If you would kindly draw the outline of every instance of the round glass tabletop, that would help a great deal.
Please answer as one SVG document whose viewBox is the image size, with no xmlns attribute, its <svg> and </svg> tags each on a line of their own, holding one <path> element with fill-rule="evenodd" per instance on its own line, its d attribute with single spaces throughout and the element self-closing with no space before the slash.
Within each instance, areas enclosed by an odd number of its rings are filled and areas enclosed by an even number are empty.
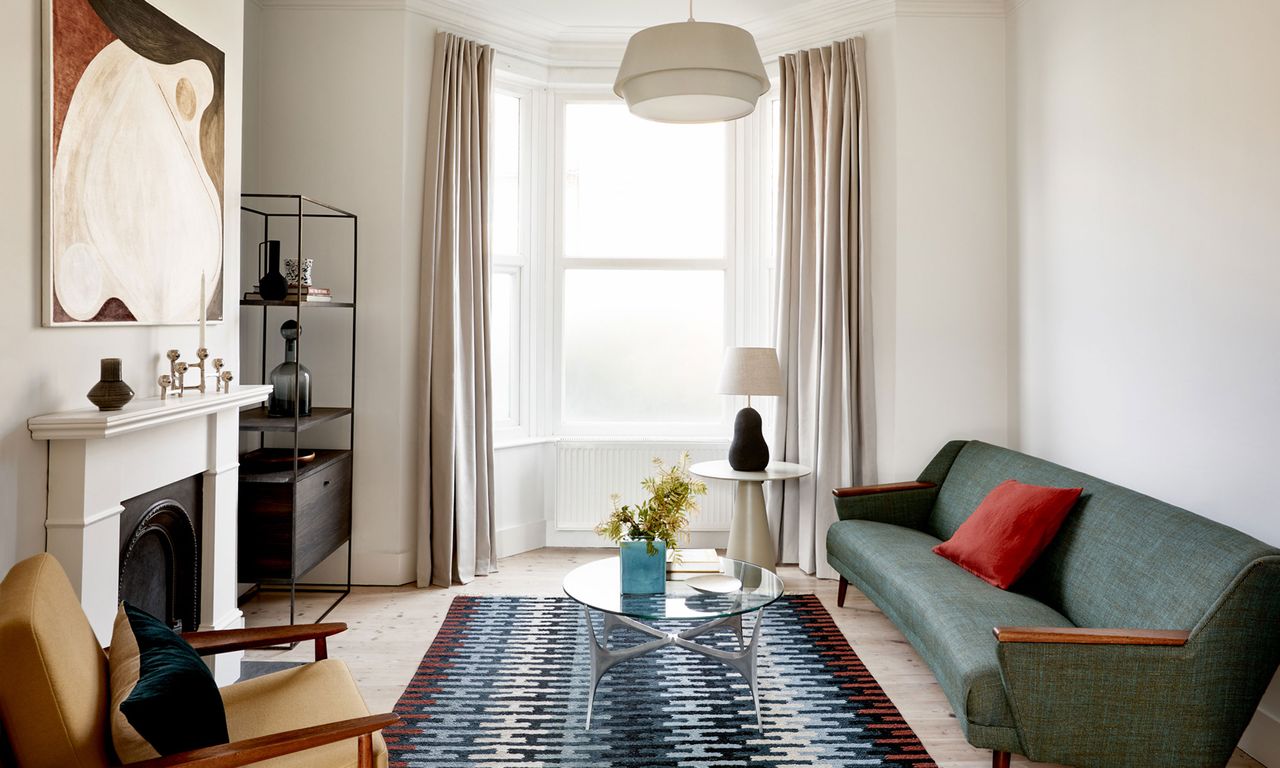
<svg viewBox="0 0 1280 768">
<path fill-rule="evenodd" d="M 686 573 L 668 574 L 665 593 L 648 595 L 622 595 L 620 585 L 619 557 L 611 557 L 582 565 L 570 572 L 564 579 L 563 588 L 566 595 L 588 608 L 638 619 L 656 620 L 675 619 L 711 620 L 760 610 L 777 600 L 784 592 L 784 582 L 776 574 L 752 564 L 721 557 L 720 573 L 738 579 L 742 585 L 738 590 L 724 594 L 709 594 L 698 591 L 686 583 L 687 579 L 703 574 Z"/>
</svg>

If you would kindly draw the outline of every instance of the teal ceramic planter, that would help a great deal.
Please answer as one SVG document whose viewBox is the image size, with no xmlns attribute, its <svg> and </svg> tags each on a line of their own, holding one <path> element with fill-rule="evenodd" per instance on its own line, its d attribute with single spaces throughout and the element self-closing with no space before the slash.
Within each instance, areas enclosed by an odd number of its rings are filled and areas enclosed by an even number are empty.
<svg viewBox="0 0 1280 768">
<path fill-rule="evenodd" d="M 646 541 L 620 541 L 620 559 L 621 593 L 631 595 L 660 594 L 665 592 L 666 572 L 666 543 L 661 541 L 653 542 L 656 552 L 649 554 Z"/>
</svg>

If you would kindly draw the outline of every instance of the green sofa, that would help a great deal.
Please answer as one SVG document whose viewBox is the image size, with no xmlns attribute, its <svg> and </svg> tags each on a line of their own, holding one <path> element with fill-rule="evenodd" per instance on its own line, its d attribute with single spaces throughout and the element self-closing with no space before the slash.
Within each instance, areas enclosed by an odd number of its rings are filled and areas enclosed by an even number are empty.
<svg viewBox="0 0 1280 768">
<path fill-rule="evenodd" d="M 993 750 L 995 766 L 1008 766 L 1010 752 L 1066 765 L 1164 768 L 1225 765 L 1280 661 L 1280 551 L 1236 530 L 1127 489 L 1031 456 L 976 441 L 948 442 L 915 482 L 835 490 L 838 520 L 827 532 L 828 561 L 841 575 L 839 603 L 850 583 L 867 595 L 895 623 L 929 665 L 948 698 L 970 744 Z M 1085 489 L 1050 548 L 1010 591 L 999 590 L 930 551 L 941 540 L 947 539 L 998 483 L 1010 478 L 1039 485 Z"/>
</svg>

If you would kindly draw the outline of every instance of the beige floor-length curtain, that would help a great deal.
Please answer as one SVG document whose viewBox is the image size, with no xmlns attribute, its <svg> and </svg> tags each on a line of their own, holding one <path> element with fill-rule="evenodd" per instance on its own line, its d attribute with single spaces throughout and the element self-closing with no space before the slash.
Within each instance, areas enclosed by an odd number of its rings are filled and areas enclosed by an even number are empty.
<svg viewBox="0 0 1280 768">
<path fill-rule="evenodd" d="M 796 562 L 805 572 L 832 579 L 836 574 L 826 561 L 825 535 L 836 518 L 830 489 L 870 480 L 873 472 L 871 449 L 872 388 L 866 243 L 867 119 L 864 40 L 857 38 L 780 58 L 781 85 L 777 229 L 778 263 L 777 345 L 786 391 L 778 402 L 773 445 L 778 459 L 801 463 L 814 469 L 812 475 L 771 490 L 768 510 L 782 562 Z"/>
<path fill-rule="evenodd" d="M 420 399 L 418 485 L 418 586 L 448 586 L 496 570 L 493 498 L 493 464 L 488 320 L 490 247 L 487 229 L 490 106 L 493 59 L 491 47 L 441 32 L 436 36 L 428 122 L 421 271 L 419 358 Z"/>
</svg>

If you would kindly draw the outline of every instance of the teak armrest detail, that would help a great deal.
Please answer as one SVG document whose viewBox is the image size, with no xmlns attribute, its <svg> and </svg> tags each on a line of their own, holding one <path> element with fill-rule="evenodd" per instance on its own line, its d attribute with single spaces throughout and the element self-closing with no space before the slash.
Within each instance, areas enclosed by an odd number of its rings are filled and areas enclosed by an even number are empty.
<svg viewBox="0 0 1280 768">
<path fill-rule="evenodd" d="M 201 655 L 208 655 L 311 640 L 316 640 L 316 660 L 327 658 L 326 638 L 344 631 L 348 628 L 345 623 L 326 623 L 320 624 L 252 628 L 185 633 L 181 636 Z"/>
<path fill-rule="evenodd" d="M 992 632 L 999 643 L 1060 643 L 1104 645 L 1184 646 L 1188 641 L 1190 632 L 1182 630 L 1167 630 L 1124 628 L 1032 627 L 995 627 Z"/>
<path fill-rule="evenodd" d="M 346 720 L 220 745 L 213 746 L 130 764 L 132 768 L 170 768 L 178 765 L 193 768 L 236 768 L 281 756 L 361 736 L 358 748 L 362 753 L 368 753 L 370 734 L 395 724 L 400 718 L 393 714 L 387 713 Z M 366 760 L 371 764 L 371 755 Z"/>
<path fill-rule="evenodd" d="M 832 490 L 833 497 L 840 498 L 863 496 L 901 491 L 933 489 L 937 484 L 930 482 L 911 481 L 896 483 L 838 488 Z"/>
</svg>

